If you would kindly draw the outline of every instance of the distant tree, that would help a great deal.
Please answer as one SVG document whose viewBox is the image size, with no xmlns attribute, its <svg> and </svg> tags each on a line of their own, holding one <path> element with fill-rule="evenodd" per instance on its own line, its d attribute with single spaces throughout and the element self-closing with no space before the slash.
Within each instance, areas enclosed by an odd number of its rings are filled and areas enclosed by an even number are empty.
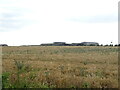
<svg viewBox="0 0 120 90">
<path fill-rule="evenodd" d="M 96 46 L 94 44 L 90 44 L 89 46 Z"/>
<path fill-rule="evenodd" d="M 113 44 L 108 45 L 111 46 L 113 46 Z"/>
<path fill-rule="evenodd" d="M 6 44 L 0 44 L 0 46 L 9 46 Z"/>
<path fill-rule="evenodd" d="M 118 46 L 116 43 L 114 46 Z"/>
<path fill-rule="evenodd" d="M 110 45 L 111 46 L 113 46 L 112 41 Z"/>
<path fill-rule="evenodd" d="M 103 46 L 110 46 L 107 44 L 105 45 Z"/>
</svg>

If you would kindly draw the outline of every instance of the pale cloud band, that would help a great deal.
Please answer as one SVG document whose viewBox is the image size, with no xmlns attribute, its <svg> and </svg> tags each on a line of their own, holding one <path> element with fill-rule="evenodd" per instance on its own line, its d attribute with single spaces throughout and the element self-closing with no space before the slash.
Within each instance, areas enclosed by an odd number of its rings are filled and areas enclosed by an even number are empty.
<svg viewBox="0 0 120 90">
<path fill-rule="evenodd" d="M 118 22 L 118 18 L 117 13 L 115 14 L 104 15 L 100 15 L 90 16 L 91 17 L 87 16 L 75 17 L 68 18 L 65 20 L 75 22 L 88 23 L 111 23 Z"/>
</svg>

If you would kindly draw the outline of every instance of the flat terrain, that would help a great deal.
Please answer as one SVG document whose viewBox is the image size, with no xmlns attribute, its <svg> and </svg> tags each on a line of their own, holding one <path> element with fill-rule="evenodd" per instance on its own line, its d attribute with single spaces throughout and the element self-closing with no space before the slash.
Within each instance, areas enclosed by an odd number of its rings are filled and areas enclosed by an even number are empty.
<svg viewBox="0 0 120 90">
<path fill-rule="evenodd" d="M 24 87 L 31 88 L 65 88 L 63 87 L 70 88 L 117 88 L 118 86 L 118 47 L 108 47 L 100 46 L 20 46 L 18 47 L 3 47 L 2 50 L 3 54 L 2 58 L 3 72 L 3 87 L 10 88 L 26 88 Z"/>
</svg>

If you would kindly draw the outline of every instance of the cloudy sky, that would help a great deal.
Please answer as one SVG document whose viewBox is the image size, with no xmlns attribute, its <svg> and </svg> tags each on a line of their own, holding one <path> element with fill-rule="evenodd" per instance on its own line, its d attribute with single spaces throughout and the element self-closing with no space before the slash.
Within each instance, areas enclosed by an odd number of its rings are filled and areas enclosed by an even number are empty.
<svg viewBox="0 0 120 90">
<path fill-rule="evenodd" d="M 71 43 L 77 43 L 86 41 L 93 42 L 97 42 L 101 44 L 110 44 L 112 41 L 114 45 L 118 43 L 118 1 L 120 0 L 0 0 L 0 43 L 4 43 L 10 45 L 29 45 L 33 44 L 33 45 L 37 44 L 38 45 L 42 43 L 62 42 Z"/>
</svg>

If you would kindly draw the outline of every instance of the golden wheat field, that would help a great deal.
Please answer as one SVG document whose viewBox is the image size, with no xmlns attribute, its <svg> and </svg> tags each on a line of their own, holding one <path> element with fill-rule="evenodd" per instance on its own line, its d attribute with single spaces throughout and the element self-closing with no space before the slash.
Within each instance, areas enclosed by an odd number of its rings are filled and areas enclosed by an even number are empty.
<svg viewBox="0 0 120 90">
<path fill-rule="evenodd" d="M 3 53 L 2 60 L 2 66 L 3 72 L 2 70 L 3 87 L 6 88 L 118 88 L 118 47 L 112 47 L 106 46 L 108 47 L 100 46 L 14 46 L 9 47 L 2 47 L 2 55 Z"/>
</svg>

